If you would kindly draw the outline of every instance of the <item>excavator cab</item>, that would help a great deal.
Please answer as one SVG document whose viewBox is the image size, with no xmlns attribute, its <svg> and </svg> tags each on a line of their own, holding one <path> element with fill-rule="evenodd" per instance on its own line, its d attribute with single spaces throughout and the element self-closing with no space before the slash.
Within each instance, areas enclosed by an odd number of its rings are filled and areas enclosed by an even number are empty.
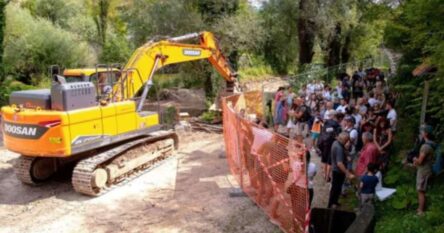
<svg viewBox="0 0 444 233">
<path fill-rule="evenodd" d="M 96 88 L 97 98 L 98 101 L 105 100 L 110 100 L 110 95 L 112 91 L 113 86 L 118 82 L 121 75 L 121 68 L 120 64 L 112 64 L 110 65 L 98 64 L 93 68 L 86 68 L 64 69 L 62 74 L 60 71 L 60 67 L 58 65 L 54 65 L 49 68 L 51 77 L 53 77 L 56 75 L 62 75 L 67 84 L 68 83 L 89 82 L 93 83 Z"/>
</svg>

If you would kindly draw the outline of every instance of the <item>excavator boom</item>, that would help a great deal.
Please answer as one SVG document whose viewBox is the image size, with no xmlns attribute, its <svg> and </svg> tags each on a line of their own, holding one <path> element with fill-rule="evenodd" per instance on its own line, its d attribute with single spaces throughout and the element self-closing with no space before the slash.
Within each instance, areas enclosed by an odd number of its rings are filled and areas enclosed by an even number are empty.
<svg viewBox="0 0 444 233">
<path fill-rule="evenodd" d="M 213 34 L 209 32 L 203 32 L 199 33 L 193 33 L 182 36 L 156 42 L 149 42 L 136 50 L 124 68 L 120 79 L 113 88 L 113 99 L 118 101 L 134 98 L 137 92 L 146 84 L 152 81 L 151 79 L 156 70 L 168 65 L 191 61 L 208 59 L 218 72 L 228 83 L 232 84 L 236 82 L 236 74 L 231 68 L 227 60 L 222 53 Z M 199 44 L 187 44 L 181 43 L 182 41 L 199 38 Z"/>
</svg>

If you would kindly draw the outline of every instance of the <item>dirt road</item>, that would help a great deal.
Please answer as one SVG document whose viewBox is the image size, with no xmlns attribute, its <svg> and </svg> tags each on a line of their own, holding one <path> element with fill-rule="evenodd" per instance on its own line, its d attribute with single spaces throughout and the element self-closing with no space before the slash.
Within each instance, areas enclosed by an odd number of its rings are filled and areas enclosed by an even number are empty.
<svg viewBox="0 0 444 233">
<path fill-rule="evenodd" d="M 278 228 L 271 224 L 261 210 L 256 207 L 247 197 L 230 197 L 229 194 L 236 185 L 229 173 L 226 160 L 220 157 L 224 149 L 222 136 L 215 134 L 194 133 L 181 136 L 182 146 L 174 158 L 124 186 L 115 189 L 101 197 L 94 198 L 83 196 L 74 192 L 69 181 L 69 174 L 61 175 L 47 184 L 37 187 L 32 187 L 21 184 L 15 177 L 13 170 L 13 164 L 18 155 L 2 150 L 0 152 L 0 232 L 58 232 L 62 233 L 105 232 L 208 232 L 280 232 Z"/>
</svg>

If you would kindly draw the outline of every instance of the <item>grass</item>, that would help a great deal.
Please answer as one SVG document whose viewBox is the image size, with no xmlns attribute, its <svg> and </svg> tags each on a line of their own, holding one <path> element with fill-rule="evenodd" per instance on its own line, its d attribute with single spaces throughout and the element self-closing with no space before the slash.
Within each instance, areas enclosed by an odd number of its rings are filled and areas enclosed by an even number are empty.
<svg viewBox="0 0 444 233">
<path fill-rule="evenodd" d="M 274 76 L 274 72 L 272 71 L 271 66 L 264 64 L 258 64 L 254 66 L 242 67 L 241 67 L 238 72 L 241 82 L 250 81 L 260 81 Z"/>
<path fill-rule="evenodd" d="M 381 202 L 376 205 L 377 220 L 375 233 L 396 233 L 400 232 L 407 233 L 427 233 L 444 232 L 444 191 L 443 176 L 433 180 L 430 188 L 427 192 L 427 210 L 424 216 L 416 216 L 416 205 L 411 205 L 406 208 L 401 209 L 397 209 L 392 206 L 392 201 Z M 406 185 L 414 187 L 415 183 L 414 177 L 413 176 L 410 183 L 409 181 Z M 400 195 L 399 189 L 396 195 Z M 416 199 L 416 196 L 412 197 Z"/>
<path fill-rule="evenodd" d="M 359 205 L 359 201 L 355 194 L 355 192 L 353 188 L 351 188 L 346 191 L 346 195 L 345 196 L 341 196 L 340 201 L 341 205 L 340 209 L 346 211 L 354 212 L 357 207 L 358 209 Z"/>
</svg>

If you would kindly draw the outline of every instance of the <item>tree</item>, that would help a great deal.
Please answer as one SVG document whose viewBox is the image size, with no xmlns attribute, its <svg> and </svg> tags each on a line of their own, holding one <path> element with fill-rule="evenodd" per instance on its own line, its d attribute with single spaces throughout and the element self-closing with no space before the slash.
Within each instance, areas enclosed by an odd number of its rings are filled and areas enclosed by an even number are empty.
<svg viewBox="0 0 444 233">
<path fill-rule="evenodd" d="M 411 71 L 419 64 L 424 63 L 437 68 L 437 72 L 432 78 L 430 82 L 430 94 L 427 109 L 428 109 L 426 121 L 434 126 L 436 130 L 438 139 L 444 136 L 444 99 L 441 97 L 444 90 L 444 22 L 442 19 L 444 12 L 442 1 L 438 0 L 422 1 L 416 0 L 402 2 L 398 8 L 392 11 L 393 19 L 388 25 L 385 31 L 385 43 L 390 47 L 403 54 L 402 58 L 399 65 L 400 75 L 391 81 L 394 86 L 401 94 L 399 107 L 402 113 L 408 113 L 408 116 L 403 116 L 407 119 L 416 119 L 409 126 L 413 127 L 417 126 L 417 119 L 419 119 L 420 105 L 420 97 L 423 86 L 423 79 L 416 77 L 412 77 Z"/>
<path fill-rule="evenodd" d="M 88 0 L 66 0 L 62 1 L 58 0 L 24 0 L 20 5 L 31 13 L 33 17 L 46 19 L 56 25 L 79 36 L 91 43 L 96 44 L 100 41 L 97 39 L 98 35 L 96 31 L 94 22 L 88 11 L 88 5 L 83 4 Z"/>
<path fill-rule="evenodd" d="M 3 59 L 4 48 L 3 47 L 4 34 L 5 24 L 5 10 L 7 5 L 9 1 L 4 0 L 0 0 L 0 46 L 0 82 L 3 81 L 4 74 Z"/>
<path fill-rule="evenodd" d="M 72 0 L 67 0 L 63 1 L 57 0 L 34 0 L 34 10 L 32 13 L 36 16 L 44 18 L 52 22 L 53 24 L 58 25 L 63 28 L 68 28 L 69 20 L 74 17 L 82 13 L 83 9 L 84 9 L 80 1 Z"/>
<path fill-rule="evenodd" d="M 208 25 L 212 25 L 220 20 L 225 17 L 236 14 L 239 8 L 239 0 L 194 0 L 199 13 L 200 13 L 203 21 Z"/>
<path fill-rule="evenodd" d="M 49 66 L 54 64 L 58 64 L 64 67 L 80 67 L 88 65 L 92 65 L 95 61 L 95 55 L 88 45 L 77 36 L 56 26 L 46 19 L 38 18 L 34 18 L 27 9 L 23 9 L 14 4 L 8 4 L 6 11 L 6 25 L 4 39 L 4 65 L 6 73 L 16 75 L 18 80 L 28 84 L 37 85 L 45 75 Z"/>
<path fill-rule="evenodd" d="M 133 43 L 137 47 L 145 43 L 154 38 L 159 38 L 167 36 L 175 36 L 203 30 L 204 26 L 197 11 L 187 4 L 181 1 L 169 0 L 160 1 L 148 0 L 135 0 L 131 3 L 128 3 L 125 8 L 124 20 L 128 23 L 128 28 L 129 36 Z"/>
<path fill-rule="evenodd" d="M 214 24 L 218 22 L 223 20 L 224 18 L 228 18 L 235 15 L 239 9 L 239 0 L 195 0 L 196 2 L 197 9 L 201 16 L 203 23 L 211 28 L 214 28 Z M 236 48 L 232 48 L 228 55 L 229 60 L 236 70 L 237 68 L 237 61 L 239 56 L 239 52 Z"/>
<path fill-rule="evenodd" d="M 314 1 L 306 0 L 300 0 L 299 3 L 298 31 L 299 51 L 299 64 L 302 68 L 303 65 L 311 63 L 314 53 L 313 49 L 315 41 L 315 35 L 316 26 L 313 18 L 316 17 L 317 8 Z"/>
<path fill-rule="evenodd" d="M 270 64 L 274 71 L 280 74 L 287 74 L 291 65 L 294 65 L 297 57 L 298 48 L 297 43 L 297 36 L 298 32 L 297 27 L 297 16 L 299 7 L 297 1 L 291 0 L 271 0 L 263 4 L 261 15 L 263 18 L 263 28 L 268 34 L 265 39 L 263 50 L 264 57 L 268 64 Z"/>
<path fill-rule="evenodd" d="M 99 43 L 102 47 L 105 46 L 106 42 L 107 32 L 110 12 L 112 7 L 114 2 L 116 1 L 110 0 L 90 0 L 89 3 L 91 11 L 91 14 L 95 23 L 97 31 L 99 38 Z"/>
</svg>

